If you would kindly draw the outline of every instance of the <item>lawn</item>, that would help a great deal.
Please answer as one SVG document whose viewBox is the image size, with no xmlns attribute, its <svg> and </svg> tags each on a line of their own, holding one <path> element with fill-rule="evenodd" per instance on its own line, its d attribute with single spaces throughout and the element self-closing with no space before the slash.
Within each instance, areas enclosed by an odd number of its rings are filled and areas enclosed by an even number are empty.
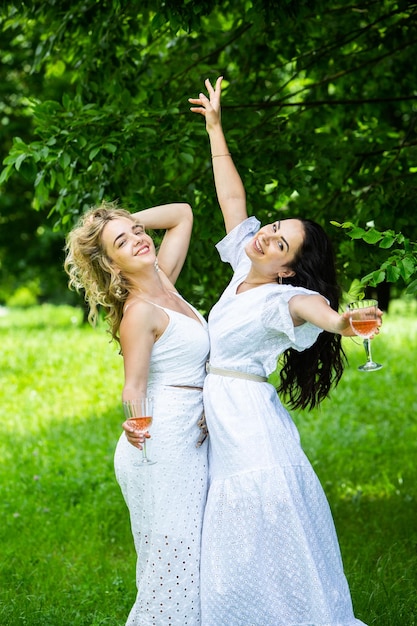
<svg viewBox="0 0 417 626">
<path fill-rule="evenodd" d="M 3 311 L 0 317 L 1 355 L 0 454 L 1 515 L 0 536 L 0 626 L 61 626 L 123 626 L 135 596 L 135 555 L 129 527 L 128 513 L 113 474 L 113 455 L 122 422 L 120 395 L 123 377 L 122 361 L 103 324 L 95 330 L 81 324 L 81 313 L 73 308 L 44 306 L 25 311 Z M 350 363 L 338 388 L 318 410 L 294 414 L 306 451 L 320 478 L 332 507 L 357 617 L 370 626 L 417 626 L 417 484 L 415 467 L 417 456 L 417 397 L 415 383 L 417 371 L 417 303 L 396 300 L 385 317 L 382 332 L 373 342 L 373 357 L 385 366 L 379 372 L 363 373 L 355 369 L 364 360 L 364 350 L 357 340 L 344 340 Z"/>
</svg>

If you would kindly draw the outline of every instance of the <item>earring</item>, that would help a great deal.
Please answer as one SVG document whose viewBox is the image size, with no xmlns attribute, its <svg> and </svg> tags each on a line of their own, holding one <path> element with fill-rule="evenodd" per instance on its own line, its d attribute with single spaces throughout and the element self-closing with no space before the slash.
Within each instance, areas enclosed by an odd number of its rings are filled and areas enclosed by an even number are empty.
<svg viewBox="0 0 417 626">
<path fill-rule="evenodd" d="M 115 294 L 117 298 L 121 298 L 123 294 L 123 292 L 120 286 L 118 286 L 115 290 Z"/>
<path fill-rule="evenodd" d="M 155 271 L 158 272 L 159 272 L 159 268 L 158 261 L 157 258 L 154 263 Z"/>
<path fill-rule="evenodd" d="M 278 280 L 280 285 L 282 285 L 282 276 L 280 276 L 282 275 L 278 276 Z"/>
</svg>

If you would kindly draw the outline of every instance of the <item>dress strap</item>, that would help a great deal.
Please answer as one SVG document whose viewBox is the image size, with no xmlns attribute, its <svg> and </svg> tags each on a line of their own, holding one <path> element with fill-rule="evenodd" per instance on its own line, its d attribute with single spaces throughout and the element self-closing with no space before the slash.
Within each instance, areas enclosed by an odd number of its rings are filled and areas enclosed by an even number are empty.
<svg viewBox="0 0 417 626">
<path fill-rule="evenodd" d="M 136 302 L 138 300 L 142 300 L 142 301 L 152 305 L 165 311 L 167 310 L 176 312 L 175 310 L 171 309 L 169 309 L 153 302 L 145 298 L 139 297 L 141 298 L 135 298 Z M 124 313 L 125 313 L 132 302 L 131 302 L 124 307 Z M 170 293 L 174 293 L 176 292 L 172 292 Z"/>
<path fill-rule="evenodd" d="M 256 382 L 267 382 L 268 378 L 263 376 L 237 371 L 214 367 L 208 362 L 206 364 L 206 372 L 217 375 L 235 378 L 239 378 Z"/>
</svg>

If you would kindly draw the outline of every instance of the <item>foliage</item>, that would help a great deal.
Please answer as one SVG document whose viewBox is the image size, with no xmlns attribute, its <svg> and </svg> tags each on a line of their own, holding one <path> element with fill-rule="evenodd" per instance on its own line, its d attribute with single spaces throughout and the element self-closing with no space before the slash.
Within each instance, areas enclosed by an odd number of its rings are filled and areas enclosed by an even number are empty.
<svg viewBox="0 0 417 626">
<path fill-rule="evenodd" d="M 40 626 L 118 626 L 124 623 L 135 598 L 135 556 L 127 509 L 115 480 L 112 459 L 122 420 L 120 397 L 123 374 L 122 360 L 101 324 L 97 330 L 82 325 L 82 314 L 77 308 L 44 306 L 26 310 L 3 310 L 0 319 L 1 352 L 0 431 L 0 523 L 0 623 L 14 626 L 24 624 Z M 344 340 L 351 364 L 335 392 L 318 410 L 294 414 L 306 452 L 317 472 L 331 504 L 357 617 L 370 626 L 417 626 L 415 585 L 417 564 L 415 549 L 417 538 L 415 522 L 417 495 L 415 472 L 417 432 L 417 404 L 415 392 L 416 304 L 412 299 L 407 303 L 395 301 L 374 344 L 374 357 L 384 365 L 383 370 L 365 375 L 355 369 L 364 357 L 363 347 L 354 340 Z M 385 388 L 396 392 L 384 395 Z"/>
<path fill-rule="evenodd" d="M 25 185 L 24 213 L 41 212 L 44 228 L 58 228 L 61 237 L 85 208 L 103 199 L 119 198 L 126 207 L 135 209 L 173 200 L 189 200 L 197 215 L 190 258 L 179 285 L 185 296 L 206 311 L 227 279 L 212 245 L 223 234 L 213 187 L 208 145 L 203 120 L 189 113 L 188 98 L 202 90 L 204 78 L 224 74 L 224 125 L 233 153 L 246 186 L 250 210 L 264 221 L 287 215 L 307 215 L 323 224 L 335 240 L 346 289 L 353 278 L 371 274 L 386 260 L 381 249 L 345 237 L 342 231 L 331 228 L 330 221 L 349 222 L 363 228 L 371 219 L 380 232 L 390 230 L 416 241 L 417 219 L 414 209 L 416 190 L 416 149 L 415 124 L 417 104 L 414 63 L 417 40 L 417 3 L 403 0 L 360 0 L 353 2 L 290 0 L 274 3 L 267 0 L 227 0 L 220 5 L 210 0 L 201 2 L 120 0 L 28 1 L 8 0 L 1 10 L 6 66 L 2 72 L 8 92 L 2 90 L 3 116 L 13 120 L 13 128 L 3 137 L 4 167 L 0 181 L 9 196 L 4 221 L 12 228 L 17 186 Z M 400 289 L 414 277 L 412 272 L 405 281 L 401 273 L 397 277 Z M 414 247 L 409 256 L 415 265 Z"/>
<path fill-rule="evenodd" d="M 392 229 L 382 232 L 371 226 L 366 229 L 356 226 L 350 222 L 346 222 L 342 224 L 335 222 L 331 222 L 335 225 L 348 230 L 349 237 L 353 240 L 362 240 L 368 244 L 375 245 L 384 250 L 391 249 L 395 244 L 399 247 L 393 250 L 387 257 L 378 270 L 374 271 L 363 277 L 362 282 L 365 285 L 376 286 L 383 281 L 396 282 L 401 278 L 408 286 L 405 293 L 413 294 L 417 292 L 417 280 L 409 282 L 411 277 L 416 274 L 417 258 L 417 242 L 412 242 L 401 233 L 395 233 Z"/>
</svg>

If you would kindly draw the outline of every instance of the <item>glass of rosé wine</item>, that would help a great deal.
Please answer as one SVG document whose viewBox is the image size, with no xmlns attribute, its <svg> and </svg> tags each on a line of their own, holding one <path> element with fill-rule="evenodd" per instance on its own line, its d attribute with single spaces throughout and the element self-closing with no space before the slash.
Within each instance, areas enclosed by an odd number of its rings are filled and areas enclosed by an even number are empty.
<svg viewBox="0 0 417 626">
<path fill-rule="evenodd" d="M 153 400 L 149 397 L 141 397 L 131 400 L 123 401 L 123 409 L 126 420 L 131 424 L 135 431 L 145 434 L 149 429 L 153 420 Z M 137 467 L 143 467 L 157 463 L 151 460 L 147 455 L 146 450 L 146 439 L 145 437 L 142 447 L 142 458 L 133 464 Z"/>
<path fill-rule="evenodd" d="M 375 333 L 378 327 L 378 300 L 367 299 L 351 302 L 347 305 L 347 309 L 350 315 L 350 324 L 354 333 L 364 339 L 363 341 L 367 359 L 366 363 L 358 367 L 359 370 L 367 372 L 377 370 L 384 366 L 373 361 L 371 351 L 371 341 L 370 337 Z"/>
</svg>

